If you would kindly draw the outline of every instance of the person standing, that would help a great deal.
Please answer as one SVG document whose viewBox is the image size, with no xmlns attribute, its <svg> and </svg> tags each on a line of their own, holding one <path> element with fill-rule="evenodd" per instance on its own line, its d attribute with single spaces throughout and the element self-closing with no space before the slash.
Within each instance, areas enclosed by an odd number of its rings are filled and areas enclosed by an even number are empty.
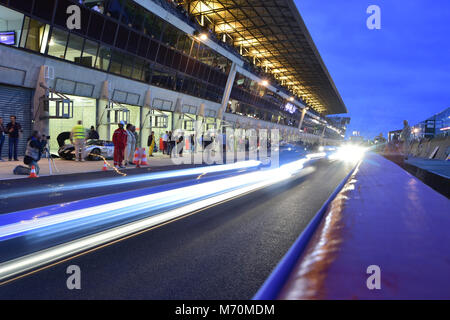
<svg viewBox="0 0 450 320">
<path fill-rule="evenodd" d="M 125 122 L 121 121 L 118 126 L 119 128 L 115 130 L 114 135 L 113 133 L 114 153 L 114 165 L 117 169 L 117 167 L 124 168 L 122 164 L 124 157 L 125 150 L 127 146 L 127 143 L 128 135 L 126 130 L 124 130 Z"/>
<path fill-rule="evenodd" d="M 177 148 L 178 156 L 182 157 L 183 155 L 183 151 L 185 142 L 184 140 L 184 136 L 182 133 L 176 142 L 177 142 L 176 150 Z"/>
<path fill-rule="evenodd" d="M 194 153 L 195 151 L 195 136 L 196 135 L 192 134 L 190 136 L 190 147 L 191 153 Z"/>
<path fill-rule="evenodd" d="M 168 147 L 168 153 L 167 153 L 171 158 L 172 156 L 172 150 L 175 148 L 176 142 L 171 131 L 169 131 L 168 135 L 168 139 L 167 143 Z"/>
<path fill-rule="evenodd" d="M 9 161 L 12 161 L 13 155 L 14 157 L 14 161 L 19 161 L 18 158 L 18 151 L 19 133 L 23 132 L 21 125 L 16 121 L 16 116 L 11 116 L 10 119 L 10 124 L 9 122 L 6 129 L 9 136 L 8 142 L 9 144 Z"/>
<path fill-rule="evenodd" d="M 94 126 L 91 126 L 91 128 L 88 135 L 88 140 L 97 140 L 99 139 L 99 135 L 97 131 L 96 131 Z"/>
<path fill-rule="evenodd" d="M 85 147 L 86 135 L 86 131 L 82 124 L 82 120 L 79 120 L 72 130 L 72 141 L 74 145 L 75 149 L 75 161 L 80 161 L 84 162 L 85 161 L 84 156 Z"/>
<path fill-rule="evenodd" d="M 169 133 L 167 130 L 163 136 L 163 154 L 169 154 L 168 151 L 168 141 Z"/>
<path fill-rule="evenodd" d="M 33 131 L 32 135 L 28 141 L 27 144 L 24 160 L 24 164 L 28 165 L 30 169 L 34 166 L 38 176 L 40 169 L 38 163 L 40 160 L 45 147 L 47 143 L 46 137 L 44 134 L 40 140 L 38 131 Z"/>
<path fill-rule="evenodd" d="M 127 138 L 127 142 L 124 155 L 124 159 L 125 165 L 132 164 L 134 155 L 132 154 L 134 153 L 133 142 L 132 126 L 131 124 L 127 124 L 126 127 Z"/>
<path fill-rule="evenodd" d="M 133 150 L 135 150 L 138 146 L 139 136 L 136 129 L 136 126 L 132 126 L 131 130 L 133 134 L 134 138 Z"/>
<path fill-rule="evenodd" d="M 4 160 L 2 158 L 2 150 L 5 139 L 6 134 L 7 132 L 5 127 L 3 123 L 3 118 L 0 117 L 0 161 L 3 162 Z"/>
<path fill-rule="evenodd" d="M 409 148 L 411 141 L 411 128 L 407 120 L 405 120 L 403 121 L 404 127 L 400 135 L 400 141 L 402 144 L 402 151 L 405 157 L 407 158 L 408 156 Z"/>
<path fill-rule="evenodd" d="M 149 156 L 152 157 L 153 157 L 153 153 L 155 146 L 156 141 L 155 140 L 155 132 L 154 134 L 153 130 L 148 138 L 148 142 L 147 144 L 149 148 Z"/>
</svg>

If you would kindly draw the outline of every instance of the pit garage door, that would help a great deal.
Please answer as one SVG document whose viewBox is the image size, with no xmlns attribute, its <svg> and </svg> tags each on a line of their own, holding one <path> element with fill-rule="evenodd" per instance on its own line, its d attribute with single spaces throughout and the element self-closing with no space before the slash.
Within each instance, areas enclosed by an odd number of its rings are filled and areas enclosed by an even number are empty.
<svg viewBox="0 0 450 320">
<path fill-rule="evenodd" d="M 9 117 L 14 114 L 17 118 L 17 122 L 21 124 L 23 131 L 24 131 L 19 140 L 19 149 L 18 147 L 19 156 L 23 156 L 25 152 L 26 144 L 28 138 L 31 134 L 31 108 L 32 90 L 24 88 L 0 85 L 0 117 L 3 117 L 5 127 L 10 122 Z M 2 151 L 2 155 L 3 159 L 7 159 L 8 155 L 8 138 L 6 136 Z"/>
</svg>

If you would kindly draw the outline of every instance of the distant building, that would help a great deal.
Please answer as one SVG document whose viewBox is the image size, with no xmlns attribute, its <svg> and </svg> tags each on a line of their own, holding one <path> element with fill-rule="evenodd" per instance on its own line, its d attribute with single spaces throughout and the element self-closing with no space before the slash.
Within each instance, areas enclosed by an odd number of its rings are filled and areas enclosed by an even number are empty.
<svg viewBox="0 0 450 320">
<path fill-rule="evenodd" d="M 413 135 L 417 138 L 432 138 L 438 136 L 448 136 L 450 131 L 450 108 L 448 108 L 443 111 L 421 122 L 413 127 Z"/>
</svg>

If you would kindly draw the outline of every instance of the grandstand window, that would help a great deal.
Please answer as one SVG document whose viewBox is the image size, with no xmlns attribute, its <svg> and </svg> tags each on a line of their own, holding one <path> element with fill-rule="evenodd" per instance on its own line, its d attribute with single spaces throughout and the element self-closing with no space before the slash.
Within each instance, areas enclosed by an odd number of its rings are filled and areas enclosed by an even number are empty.
<svg viewBox="0 0 450 320">
<path fill-rule="evenodd" d="M 129 36 L 127 50 L 132 53 L 136 55 L 137 51 L 139 43 L 140 38 L 139 34 L 133 31 L 131 31 Z"/>
<path fill-rule="evenodd" d="M 150 43 L 150 41 L 147 37 L 143 36 L 141 36 L 139 46 L 138 53 L 140 56 L 145 58 L 147 54 Z"/>
<path fill-rule="evenodd" d="M 82 60 L 81 59 L 84 41 L 84 39 L 74 34 L 70 34 L 65 56 L 65 59 L 74 62 L 81 64 L 82 64 Z"/>
<path fill-rule="evenodd" d="M 39 1 L 35 1 L 35 5 L 33 10 L 33 14 L 36 16 L 49 22 L 52 20 L 53 10 L 55 4 L 55 0 L 41 0 Z"/>
<path fill-rule="evenodd" d="M 179 68 L 181 60 L 181 54 L 175 51 L 174 56 L 172 63 L 172 68 L 176 70 L 179 70 Z"/>
<path fill-rule="evenodd" d="M 138 9 L 136 4 L 132 1 L 124 1 L 123 6 L 122 4 L 121 22 L 127 25 L 132 26 L 134 22 Z"/>
<path fill-rule="evenodd" d="M 68 32 L 62 30 L 57 28 L 53 28 L 51 37 L 49 42 L 48 51 L 48 55 L 63 59 L 64 59 L 65 55 L 65 51 L 67 43 L 68 37 Z"/>
<path fill-rule="evenodd" d="M 166 24 L 166 25 L 165 29 L 163 33 L 162 42 L 163 42 L 169 46 L 175 47 L 177 43 L 178 38 L 180 34 L 180 33 L 177 28 L 173 27 L 169 24 Z"/>
<path fill-rule="evenodd" d="M 116 47 L 123 49 L 126 49 L 128 40 L 129 40 L 129 36 L 130 30 L 123 26 L 119 26 L 119 30 L 117 36 L 116 43 Z"/>
<path fill-rule="evenodd" d="M 157 58 L 156 61 L 161 64 L 164 64 L 167 52 L 167 47 L 160 45 Z"/>
<path fill-rule="evenodd" d="M 122 66 L 120 74 L 123 76 L 130 78 L 132 77 L 132 74 L 134 59 L 132 56 L 129 56 L 125 54 L 123 56 Z"/>
<path fill-rule="evenodd" d="M 132 25 L 135 30 L 142 31 L 144 27 L 145 14 L 142 10 L 138 10 L 138 11 L 135 17 L 133 25 Z"/>
<path fill-rule="evenodd" d="M 29 13 L 31 13 L 32 5 L 33 5 L 33 1 L 27 0 L 13 0 L 15 1 L 10 1 L 10 6 L 13 8 Z"/>
<path fill-rule="evenodd" d="M 147 32 L 153 36 L 154 38 L 159 40 L 161 36 L 162 28 L 163 24 L 162 20 L 158 17 L 150 13 L 148 13 L 144 22 L 144 27 L 146 31 Z"/>
<path fill-rule="evenodd" d="M 96 62 L 96 68 L 97 68 L 104 71 L 108 71 L 111 57 L 111 49 L 102 46 L 99 48 L 98 55 Z"/>
<path fill-rule="evenodd" d="M 142 74 L 142 81 L 147 82 L 145 83 L 150 83 L 151 79 L 152 71 L 150 63 L 146 62 L 145 62 L 143 67 Z"/>
<path fill-rule="evenodd" d="M 100 40 L 101 38 L 103 27 L 105 20 L 101 15 L 93 13 L 90 20 L 89 25 L 87 32 L 88 35 L 92 38 Z"/>
<path fill-rule="evenodd" d="M 157 53 L 159 48 L 159 44 L 155 41 L 152 40 L 150 43 L 149 49 L 147 53 L 147 58 L 153 61 L 157 60 L 156 59 Z"/>
<path fill-rule="evenodd" d="M 36 20 L 26 17 L 23 27 L 20 46 L 33 51 L 40 52 L 41 48 L 45 48 L 46 43 L 43 43 L 44 37 L 46 40 L 48 35 L 46 32 L 47 29 L 45 24 Z"/>
<path fill-rule="evenodd" d="M 172 50 L 174 49 L 168 48 L 165 61 L 165 65 L 168 67 L 172 67 L 172 63 L 174 58 L 174 52 L 176 51 Z"/>
<path fill-rule="evenodd" d="M 108 19 L 105 22 L 102 37 L 102 41 L 110 45 L 113 45 L 114 43 L 116 32 L 118 27 L 117 23 L 113 22 Z"/>
<path fill-rule="evenodd" d="M 121 71 L 121 67 L 124 59 L 124 55 L 121 53 L 117 51 L 113 51 L 111 55 L 111 58 L 109 72 L 113 73 L 118 74 L 120 75 Z"/>
<path fill-rule="evenodd" d="M 191 49 L 190 56 L 191 56 L 197 59 L 198 59 L 199 51 L 199 43 L 198 41 L 194 41 L 192 47 L 192 51 Z"/>
<path fill-rule="evenodd" d="M 87 66 L 91 67 L 95 67 L 99 68 L 96 65 L 96 60 L 99 46 L 98 43 L 89 40 L 85 40 L 85 43 L 82 58 L 82 63 Z"/>
</svg>

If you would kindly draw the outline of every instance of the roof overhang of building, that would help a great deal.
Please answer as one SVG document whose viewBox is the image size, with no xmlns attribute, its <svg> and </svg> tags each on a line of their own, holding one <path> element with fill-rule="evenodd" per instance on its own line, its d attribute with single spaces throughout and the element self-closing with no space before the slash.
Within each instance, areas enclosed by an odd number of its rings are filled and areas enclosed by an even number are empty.
<svg viewBox="0 0 450 320">
<path fill-rule="evenodd" d="M 248 57 L 249 61 L 256 61 L 257 65 L 273 75 L 279 82 L 301 98 L 312 108 L 324 115 L 347 113 L 347 109 L 318 51 L 293 0 L 185 0 L 183 3 L 188 11 L 197 18 L 199 22 L 210 27 L 216 33 L 229 39 L 244 57 Z"/>
</svg>

